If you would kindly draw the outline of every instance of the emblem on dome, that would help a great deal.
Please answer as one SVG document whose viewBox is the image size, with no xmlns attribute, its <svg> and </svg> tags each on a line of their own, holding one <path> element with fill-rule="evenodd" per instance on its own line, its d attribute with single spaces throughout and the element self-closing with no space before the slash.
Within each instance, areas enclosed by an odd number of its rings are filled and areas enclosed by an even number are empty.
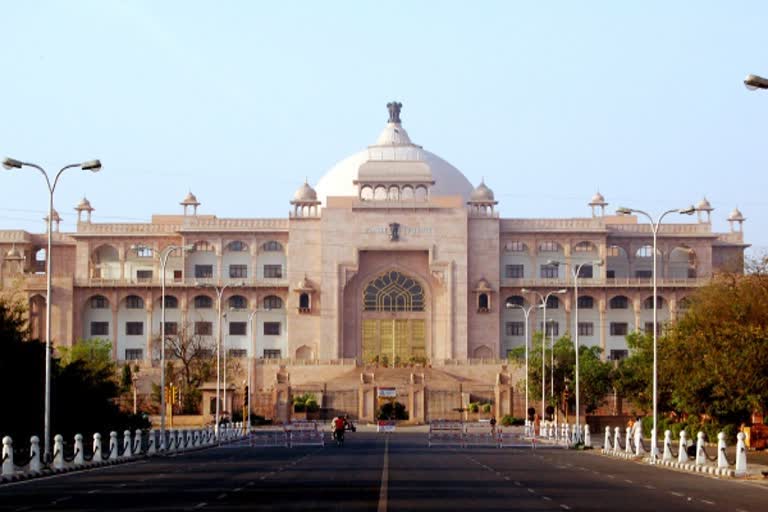
<svg viewBox="0 0 768 512">
<path fill-rule="evenodd" d="M 399 223 L 390 223 L 389 225 L 389 229 L 390 241 L 399 241 L 399 237 L 400 225 Z"/>
<path fill-rule="evenodd" d="M 387 106 L 389 113 L 389 118 L 388 123 L 394 123 L 401 124 L 400 116 L 400 112 L 402 107 L 402 103 L 398 102 L 389 102 Z"/>
</svg>

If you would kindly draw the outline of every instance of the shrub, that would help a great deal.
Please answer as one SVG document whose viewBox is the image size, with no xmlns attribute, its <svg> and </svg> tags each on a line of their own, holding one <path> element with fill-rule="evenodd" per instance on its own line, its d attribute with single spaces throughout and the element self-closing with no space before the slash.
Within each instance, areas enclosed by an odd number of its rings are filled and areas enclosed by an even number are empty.
<svg viewBox="0 0 768 512">
<path fill-rule="evenodd" d="M 490 413 L 492 409 L 492 404 L 488 403 L 484 403 L 486 404 L 482 404 L 482 412 L 485 413 Z"/>
<path fill-rule="evenodd" d="M 468 411 L 471 413 L 475 413 L 479 412 L 479 404 L 475 402 L 471 402 L 468 407 Z"/>
<path fill-rule="evenodd" d="M 377 415 L 378 420 L 388 420 L 392 419 L 399 420 L 407 420 L 409 417 L 408 413 L 404 405 L 399 402 L 395 402 L 393 403 L 387 403 L 383 404 Z"/>
<path fill-rule="evenodd" d="M 525 424 L 524 418 L 519 418 L 509 415 L 504 415 L 501 420 L 501 424 L 504 426 L 520 426 Z"/>
</svg>

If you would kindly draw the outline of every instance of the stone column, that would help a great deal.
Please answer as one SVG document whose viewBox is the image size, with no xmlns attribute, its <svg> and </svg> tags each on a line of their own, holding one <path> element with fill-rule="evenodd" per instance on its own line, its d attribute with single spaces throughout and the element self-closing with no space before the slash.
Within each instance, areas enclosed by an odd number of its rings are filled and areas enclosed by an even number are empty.
<svg viewBox="0 0 768 512">
<path fill-rule="evenodd" d="M 606 307 L 606 299 L 604 295 L 602 298 L 598 299 L 599 317 L 599 334 L 600 344 L 602 351 L 601 359 L 605 361 L 608 355 L 607 350 L 607 338 Z"/>
<path fill-rule="evenodd" d="M 110 303 L 112 312 L 112 351 L 113 361 L 118 359 L 117 349 L 118 351 L 119 327 L 119 317 L 118 313 L 119 309 L 119 303 L 120 297 L 116 292 L 113 296 L 114 301 L 113 299 Z"/>
<path fill-rule="evenodd" d="M 153 324 L 153 298 L 150 290 L 149 297 L 145 299 L 146 309 L 147 324 L 146 337 L 146 353 L 144 359 L 146 361 L 151 361 L 152 338 Z"/>
<path fill-rule="evenodd" d="M 641 319 L 642 301 L 643 301 L 642 297 L 636 293 L 632 300 L 632 305 L 634 316 L 635 330 L 643 330 L 643 326 L 641 326 Z"/>
</svg>

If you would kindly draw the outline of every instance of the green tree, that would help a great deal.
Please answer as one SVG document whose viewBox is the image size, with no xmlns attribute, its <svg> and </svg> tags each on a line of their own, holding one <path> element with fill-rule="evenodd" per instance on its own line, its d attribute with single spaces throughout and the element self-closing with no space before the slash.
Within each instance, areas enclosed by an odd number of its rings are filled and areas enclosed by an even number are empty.
<svg viewBox="0 0 768 512">
<path fill-rule="evenodd" d="M 653 346 L 653 340 L 652 335 L 636 331 L 627 335 L 626 339 L 629 351 L 628 357 L 620 360 L 613 374 L 613 380 L 616 391 L 622 396 L 631 397 L 633 402 L 644 411 L 652 410 Z"/>
<path fill-rule="evenodd" d="M 69 348 L 64 346 L 56 348 L 60 358 L 60 362 L 64 367 L 77 361 L 81 361 L 92 370 L 96 372 L 107 371 L 114 372 L 116 367 L 112 357 L 112 346 L 109 340 L 98 338 L 88 338 L 90 339 L 80 340 Z"/>
</svg>

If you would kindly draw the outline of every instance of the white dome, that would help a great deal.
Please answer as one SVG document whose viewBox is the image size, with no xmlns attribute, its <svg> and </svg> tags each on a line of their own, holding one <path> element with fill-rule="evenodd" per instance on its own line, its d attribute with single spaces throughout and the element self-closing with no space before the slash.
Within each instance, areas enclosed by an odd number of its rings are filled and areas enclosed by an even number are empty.
<svg viewBox="0 0 768 512">
<path fill-rule="evenodd" d="M 317 200 L 317 195 L 314 189 L 306 182 L 295 192 L 292 202 L 296 203 L 301 202 L 313 202 Z"/>
<path fill-rule="evenodd" d="M 470 201 L 475 202 L 494 202 L 495 200 L 493 191 L 485 184 L 483 179 L 477 188 L 471 193 L 470 197 Z"/>
<path fill-rule="evenodd" d="M 318 182 L 315 188 L 318 199 L 324 206 L 328 196 L 358 196 L 358 188 L 353 182 L 358 179 L 359 167 L 369 161 L 387 161 L 389 168 L 397 172 L 397 161 L 403 161 L 403 172 L 409 174 L 413 172 L 413 161 L 425 162 L 429 167 L 434 183 L 430 192 L 430 196 L 460 196 L 463 203 L 469 200 L 474 188 L 466 177 L 456 168 L 438 156 L 412 143 L 407 133 L 399 121 L 399 117 L 389 121 L 378 137 L 375 144 L 344 159 L 333 166 Z"/>
</svg>

